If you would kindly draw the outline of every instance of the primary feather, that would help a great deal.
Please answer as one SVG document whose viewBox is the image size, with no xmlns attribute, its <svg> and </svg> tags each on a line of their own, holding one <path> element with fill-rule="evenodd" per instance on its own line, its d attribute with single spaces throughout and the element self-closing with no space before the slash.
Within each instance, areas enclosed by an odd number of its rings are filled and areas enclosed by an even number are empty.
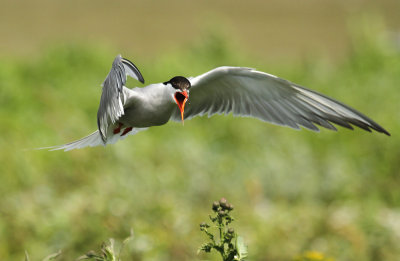
<svg viewBox="0 0 400 261">
<path fill-rule="evenodd" d="M 134 64 L 128 60 L 121 57 L 119 54 L 114 60 L 110 71 L 103 84 L 103 89 L 97 116 L 98 127 L 101 139 L 106 143 L 108 128 L 110 124 L 114 124 L 124 113 L 125 96 L 123 92 L 123 88 L 126 82 L 128 75 L 144 84 L 144 79 L 140 72 Z"/>
<path fill-rule="evenodd" d="M 243 67 L 225 67 L 214 69 L 204 74 L 190 79 L 192 86 L 189 101 L 185 110 L 185 119 L 190 119 L 196 116 L 232 113 L 235 116 L 254 117 L 264 121 L 297 129 L 301 126 L 314 131 L 318 131 L 316 124 L 332 130 L 337 129 L 330 123 L 334 123 L 352 129 L 352 124 L 368 131 L 375 130 L 390 135 L 387 131 L 365 115 L 340 102 L 273 75 Z M 179 121 L 179 115 L 176 111 L 172 119 Z"/>
</svg>

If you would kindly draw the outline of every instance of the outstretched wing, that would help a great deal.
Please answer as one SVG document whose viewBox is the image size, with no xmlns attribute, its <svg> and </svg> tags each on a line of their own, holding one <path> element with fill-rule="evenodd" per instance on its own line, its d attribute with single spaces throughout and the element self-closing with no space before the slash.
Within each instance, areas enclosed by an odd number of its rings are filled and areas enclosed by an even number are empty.
<svg viewBox="0 0 400 261">
<path fill-rule="evenodd" d="M 106 142 L 108 126 L 115 123 L 124 113 L 124 109 L 123 107 L 125 100 L 123 89 L 128 75 L 144 84 L 143 77 L 137 67 L 130 61 L 121 57 L 119 54 L 114 60 L 110 71 L 103 84 L 102 94 L 98 111 L 97 116 L 98 129 L 103 142 Z"/>
<path fill-rule="evenodd" d="M 368 117 L 338 101 L 275 76 L 248 68 L 238 67 L 219 67 L 204 74 L 190 79 L 192 85 L 188 102 L 185 109 L 185 120 L 196 116 L 233 113 L 234 116 L 254 117 L 274 124 L 288 126 L 297 130 L 301 126 L 314 131 L 320 131 L 314 124 L 333 130 L 337 130 L 331 122 L 353 130 L 351 124 L 368 131 L 375 130 L 390 135 L 388 132 Z M 178 111 L 172 116 L 173 120 L 180 120 Z"/>
</svg>

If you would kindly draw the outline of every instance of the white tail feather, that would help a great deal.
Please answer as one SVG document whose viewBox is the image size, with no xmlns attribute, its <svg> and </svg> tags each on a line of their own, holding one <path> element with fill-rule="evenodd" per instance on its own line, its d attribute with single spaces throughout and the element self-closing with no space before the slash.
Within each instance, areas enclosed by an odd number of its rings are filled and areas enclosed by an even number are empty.
<svg viewBox="0 0 400 261">
<path fill-rule="evenodd" d="M 106 144 L 104 144 L 101 138 L 99 131 L 97 130 L 91 134 L 81 139 L 62 145 L 54 146 L 39 148 L 40 149 L 47 149 L 51 151 L 57 150 L 61 150 L 68 151 L 75 149 L 80 149 L 86 147 L 93 147 L 102 145 L 105 146 L 109 144 L 113 144 L 117 142 L 119 140 L 121 140 L 125 138 L 130 135 L 134 135 L 140 131 L 146 130 L 148 128 L 133 128 L 131 131 L 122 136 L 121 135 L 120 133 L 116 134 L 113 134 L 107 138 L 107 140 Z"/>
</svg>

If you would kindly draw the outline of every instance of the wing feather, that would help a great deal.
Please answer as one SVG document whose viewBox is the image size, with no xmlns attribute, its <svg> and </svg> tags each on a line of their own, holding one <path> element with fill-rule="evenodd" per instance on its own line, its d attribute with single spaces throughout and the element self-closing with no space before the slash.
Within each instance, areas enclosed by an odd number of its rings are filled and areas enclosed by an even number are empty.
<svg viewBox="0 0 400 261">
<path fill-rule="evenodd" d="M 332 130 L 337 130 L 333 123 L 351 129 L 353 125 L 368 131 L 372 129 L 390 136 L 387 131 L 371 119 L 354 109 L 340 102 L 276 76 L 245 67 L 220 67 L 193 78 L 188 78 L 191 82 L 190 96 L 185 109 L 185 119 L 190 119 L 196 116 L 201 116 L 206 114 L 210 117 L 215 114 L 227 114 L 231 113 L 235 116 L 254 117 L 264 121 L 297 129 L 301 126 L 314 131 L 320 131 L 316 125 Z M 172 120 L 181 120 L 178 110 L 172 116 Z"/>
<path fill-rule="evenodd" d="M 124 105 L 126 101 L 126 98 L 123 92 L 123 88 L 126 82 L 128 75 L 144 84 L 143 77 L 137 67 L 130 61 L 118 55 L 114 60 L 110 71 L 103 84 L 102 94 L 98 111 L 97 116 L 98 129 L 103 143 L 106 143 L 108 126 L 115 123 L 124 113 Z"/>
</svg>

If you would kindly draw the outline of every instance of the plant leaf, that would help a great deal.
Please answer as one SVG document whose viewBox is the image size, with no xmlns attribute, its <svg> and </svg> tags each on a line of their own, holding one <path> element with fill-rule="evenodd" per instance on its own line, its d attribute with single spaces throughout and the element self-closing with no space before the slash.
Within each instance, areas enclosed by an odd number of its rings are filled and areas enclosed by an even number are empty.
<svg viewBox="0 0 400 261">
<path fill-rule="evenodd" d="M 42 260 L 44 261 L 49 261 L 54 260 L 59 256 L 61 255 L 61 250 L 60 250 L 56 253 L 52 253 L 54 254 L 49 255 Z"/>
<path fill-rule="evenodd" d="M 30 261 L 30 259 L 27 251 L 25 249 L 25 261 Z"/>
<path fill-rule="evenodd" d="M 237 236 L 235 244 L 236 244 L 237 254 L 238 254 L 235 260 L 242 261 L 240 260 L 245 260 L 245 259 L 248 255 L 247 247 L 244 243 L 244 241 L 242 237 L 241 236 Z"/>
</svg>

